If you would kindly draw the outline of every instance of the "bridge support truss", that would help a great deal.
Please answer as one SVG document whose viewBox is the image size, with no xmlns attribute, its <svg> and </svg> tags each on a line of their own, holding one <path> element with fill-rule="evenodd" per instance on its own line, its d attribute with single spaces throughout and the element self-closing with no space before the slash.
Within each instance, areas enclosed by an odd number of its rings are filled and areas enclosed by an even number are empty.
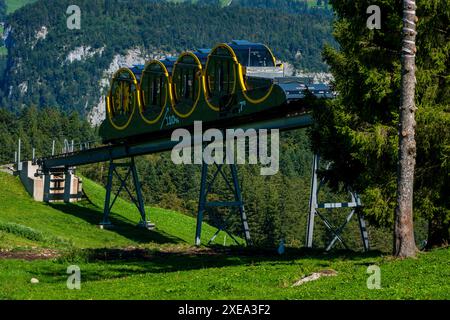
<svg viewBox="0 0 450 320">
<path fill-rule="evenodd" d="M 247 246 L 251 245 L 251 240 L 248 223 L 238 179 L 237 169 L 235 164 L 214 164 L 215 170 L 209 182 L 208 179 L 208 170 L 209 166 L 207 163 L 203 162 L 202 166 L 200 192 L 197 218 L 197 222 L 195 242 L 197 246 L 201 246 L 201 236 L 203 217 L 208 208 L 227 207 L 237 208 L 240 214 L 243 232 Z M 208 196 L 219 174 L 223 177 L 228 189 L 234 194 L 234 201 L 230 202 L 212 201 L 208 201 Z M 227 229 L 226 221 L 224 223 L 218 226 L 218 229 L 208 243 L 208 245 L 213 241 L 214 241 L 218 234 L 222 231 L 226 232 L 238 245 L 239 243 L 233 235 Z M 231 183 L 223 170 L 225 166 L 229 166 L 231 174 Z"/>
<path fill-rule="evenodd" d="M 99 225 L 103 227 L 111 227 L 112 225 L 110 221 L 109 216 L 114 205 L 121 192 L 125 190 L 128 194 L 131 200 L 135 205 L 140 213 L 141 219 L 138 226 L 149 229 L 154 228 L 154 224 L 147 220 L 141 188 L 141 186 L 136 168 L 134 157 L 131 157 L 130 162 L 125 162 L 115 163 L 112 158 L 109 162 L 108 179 L 107 181 L 103 220 Z M 115 193 L 112 202 L 111 200 L 114 176 L 119 180 L 120 184 L 119 188 Z M 135 196 L 127 186 L 127 182 L 131 176 L 134 188 Z M 125 175 L 121 174 L 117 168 L 126 168 Z"/>
<path fill-rule="evenodd" d="M 342 203 L 318 203 L 318 195 L 320 190 L 324 183 L 323 179 L 319 181 L 317 172 L 319 168 L 320 160 L 319 155 L 314 155 L 312 169 L 312 174 L 311 189 L 309 205 L 309 213 L 307 225 L 306 243 L 306 247 L 312 248 L 314 231 L 315 216 L 319 217 L 325 225 L 328 230 L 333 234 L 333 238 L 327 246 L 325 251 L 329 251 L 336 243 L 338 241 L 346 248 L 348 248 L 341 236 L 344 229 L 356 213 L 358 220 L 362 243 L 365 252 L 369 250 L 369 240 L 364 217 L 360 209 L 361 205 L 361 201 L 359 196 L 356 192 L 349 190 L 351 201 Z M 350 210 L 344 222 L 337 228 L 333 226 L 330 222 L 318 209 L 338 209 L 340 208 L 349 208 Z"/>
</svg>

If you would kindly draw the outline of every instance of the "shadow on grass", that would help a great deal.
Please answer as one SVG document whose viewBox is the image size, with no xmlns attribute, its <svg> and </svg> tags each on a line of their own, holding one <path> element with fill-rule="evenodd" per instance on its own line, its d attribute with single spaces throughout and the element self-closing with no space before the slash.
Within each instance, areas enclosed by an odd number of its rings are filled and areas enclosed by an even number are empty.
<svg viewBox="0 0 450 320">
<path fill-rule="evenodd" d="M 98 281 L 110 279 L 117 279 L 135 275 L 156 274 L 238 266 L 253 266 L 261 263 L 274 266 L 282 266 L 295 265 L 307 272 L 333 268 L 335 263 L 346 261 L 352 261 L 356 264 L 365 265 L 365 261 L 382 257 L 381 253 L 376 251 L 365 253 L 357 253 L 349 251 L 339 251 L 329 254 L 323 254 L 323 252 L 303 249 L 287 249 L 286 254 L 278 255 L 272 250 L 249 248 L 227 247 L 229 248 L 192 248 L 179 252 L 163 252 L 152 249 L 84 249 L 79 251 L 77 255 L 73 257 L 76 261 L 62 258 L 59 262 L 64 265 L 73 263 L 80 265 L 83 275 L 83 279 L 89 281 Z M 60 268 L 60 263 L 48 266 L 49 270 L 41 270 L 45 274 L 54 279 L 52 283 L 60 281 L 59 277 L 54 277 L 55 273 L 54 268 Z"/>
<path fill-rule="evenodd" d="M 159 230 L 149 230 L 142 228 L 140 228 L 132 221 L 123 217 L 120 217 L 114 214 L 110 214 L 110 220 L 113 226 L 109 231 L 116 233 L 137 243 L 147 243 L 152 242 L 158 244 L 175 244 L 184 243 L 184 241 L 176 237 L 170 235 Z M 103 214 L 99 209 L 91 205 L 92 207 L 70 204 L 57 204 L 50 204 L 50 206 L 59 211 L 79 218 L 93 225 L 99 225 L 100 221 L 102 220 Z"/>
</svg>

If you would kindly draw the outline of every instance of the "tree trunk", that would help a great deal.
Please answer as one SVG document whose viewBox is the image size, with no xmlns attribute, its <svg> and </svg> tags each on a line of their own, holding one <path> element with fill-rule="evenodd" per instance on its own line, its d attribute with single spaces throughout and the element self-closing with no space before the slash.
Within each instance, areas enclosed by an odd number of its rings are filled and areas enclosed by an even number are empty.
<svg viewBox="0 0 450 320">
<path fill-rule="evenodd" d="M 415 13 L 416 7 L 415 0 L 403 0 L 402 63 L 401 95 L 399 133 L 399 153 L 397 187 L 397 205 L 395 213 L 394 244 L 394 255 L 401 257 L 411 257 L 415 256 L 417 249 L 414 238 L 413 217 L 413 192 L 415 161 L 416 153 L 415 130 L 415 113 L 416 109 L 415 102 L 415 85 L 416 81 L 415 72 L 415 57 L 416 49 L 415 45 L 416 33 L 416 23 L 417 19 Z"/>
</svg>

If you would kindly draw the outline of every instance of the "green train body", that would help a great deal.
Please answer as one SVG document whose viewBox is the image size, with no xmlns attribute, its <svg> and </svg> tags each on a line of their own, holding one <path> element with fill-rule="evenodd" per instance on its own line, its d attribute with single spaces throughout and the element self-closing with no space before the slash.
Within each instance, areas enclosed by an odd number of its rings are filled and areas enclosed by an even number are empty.
<svg viewBox="0 0 450 320">
<path fill-rule="evenodd" d="M 307 114 L 310 110 L 305 99 L 307 92 L 319 98 L 332 98 L 333 94 L 329 87 L 323 84 L 314 84 L 302 78 L 284 77 L 283 66 L 277 64 L 275 58 L 269 48 L 262 44 L 236 40 L 228 44 L 220 44 L 212 49 L 201 49 L 195 52 L 185 52 L 176 59 L 172 58 L 150 61 L 146 65 L 119 69 L 113 76 L 109 93 L 106 99 L 106 118 L 100 126 L 100 135 L 105 143 L 149 141 L 163 137 L 170 137 L 172 131 L 177 128 L 190 128 L 195 121 L 203 121 L 203 127 L 225 128 L 275 118 L 287 117 L 292 114 Z"/>
</svg>

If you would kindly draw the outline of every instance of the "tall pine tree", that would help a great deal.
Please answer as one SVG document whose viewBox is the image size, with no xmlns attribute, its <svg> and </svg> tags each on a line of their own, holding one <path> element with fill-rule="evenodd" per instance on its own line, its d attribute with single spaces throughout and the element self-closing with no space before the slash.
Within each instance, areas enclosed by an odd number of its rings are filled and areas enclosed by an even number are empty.
<svg viewBox="0 0 450 320">
<path fill-rule="evenodd" d="M 312 131 L 313 147 L 326 159 L 334 161 L 328 178 L 335 186 L 339 180 L 352 186 L 362 194 L 365 215 L 380 225 L 392 226 L 394 222 L 394 210 L 396 206 L 398 143 L 399 104 L 401 93 L 401 52 L 402 48 L 403 8 L 401 0 L 365 0 L 345 1 L 331 0 L 337 18 L 334 28 L 334 35 L 341 47 L 337 50 L 329 47 L 325 49 L 324 56 L 335 78 L 335 88 L 340 93 L 336 100 L 326 105 L 315 108 L 314 114 L 316 121 Z M 414 199 L 415 215 L 429 219 L 428 246 L 441 245 L 449 242 L 450 202 L 450 75 L 450 12 L 448 0 L 417 0 L 417 15 L 420 19 L 417 25 L 416 88 L 417 123 L 416 130 L 416 175 L 414 183 Z M 366 25 L 368 17 L 366 10 L 371 5 L 378 5 L 381 10 L 381 29 L 370 30 Z"/>
</svg>

